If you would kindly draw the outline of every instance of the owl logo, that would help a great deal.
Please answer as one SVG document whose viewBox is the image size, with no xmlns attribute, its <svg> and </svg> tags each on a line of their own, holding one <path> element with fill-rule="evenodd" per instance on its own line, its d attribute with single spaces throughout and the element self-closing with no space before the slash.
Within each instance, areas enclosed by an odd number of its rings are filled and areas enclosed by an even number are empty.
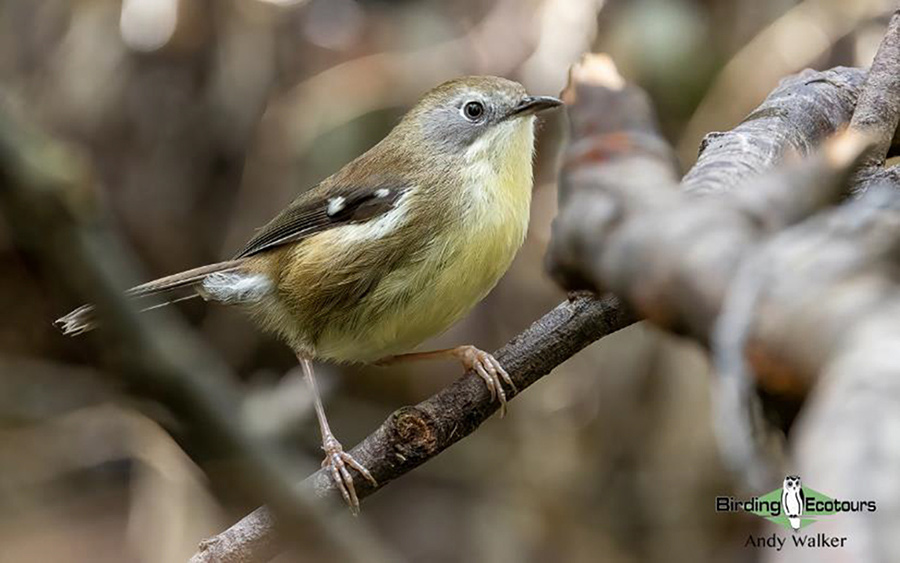
<svg viewBox="0 0 900 563">
<path fill-rule="evenodd" d="M 802 514 L 805 500 L 800 477 L 796 475 L 792 475 L 784 477 L 781 500 L 783 513 L 787 518 L 791 527 L 796 533 L 800 528 Z"/>
</svg>

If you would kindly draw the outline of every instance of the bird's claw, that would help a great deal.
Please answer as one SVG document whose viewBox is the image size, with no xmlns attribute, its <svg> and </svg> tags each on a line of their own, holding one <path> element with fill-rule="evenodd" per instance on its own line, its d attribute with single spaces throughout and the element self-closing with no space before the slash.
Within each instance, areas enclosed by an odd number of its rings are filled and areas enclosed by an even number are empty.
<svg viewBox="0 0 900 563">
<path fill-rule="evenodd" d="M 352 476 L 349 471 L 348 467 L 354 469 L 373 485 L 377 487 L 377 482 L 368 470 L 350 455 L 343 451 L 341 444 L 332 436 L 324 438 L 322 446 L 326 456 L 322 462 L 322 468 L 329 467 L 332 478 L 345 501 L 348 505 L 353 515 L 359 515 L 359 499 L 356 492 Z"/>
<path fill-rule="evenodd" d="M 492 400 L 500 400 L 500 417 L 506 416 L 507 408 L 507 397 L 502 383 L 506 383 L 514 393 L 519 393 L 510 376 L 496 359 L 490 354 L 472 346 L 460 346 L 453 351 L 467 369 L 474 370 L 477 375 L 483 379 L 490 393 Z"/>
</svg>

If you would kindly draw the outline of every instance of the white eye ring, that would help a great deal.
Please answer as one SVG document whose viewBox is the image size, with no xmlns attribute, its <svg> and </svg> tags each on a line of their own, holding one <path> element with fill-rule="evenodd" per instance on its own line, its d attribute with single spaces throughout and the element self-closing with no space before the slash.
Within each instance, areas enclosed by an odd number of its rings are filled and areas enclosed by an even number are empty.
<svg viewBox="0 0 900 563">
<path fill-rule="evenodd" d="M 470 122 L 477 122 L 483 119 L 486 112 L 485 109 L 485 105 L 481 102 L 477 100 L 470 100 L 463 104 L 463 105 L 460 109 L 461 115 Z"/>
</svg>

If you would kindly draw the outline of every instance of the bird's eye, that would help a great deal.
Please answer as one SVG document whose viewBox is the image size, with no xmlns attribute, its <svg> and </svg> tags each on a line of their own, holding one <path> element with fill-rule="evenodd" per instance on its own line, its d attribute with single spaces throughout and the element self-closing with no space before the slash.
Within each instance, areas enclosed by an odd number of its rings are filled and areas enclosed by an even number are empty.
<svg viewBox="0 0 900 563">
<path fill-rule="evenodd" d="M 485 112 L 484 104 L 478 101 L 468 101 L 463 107 L 462 112 L 465 118 L 470 121 L 475 122 L 481 119 Z"/>
</svg>

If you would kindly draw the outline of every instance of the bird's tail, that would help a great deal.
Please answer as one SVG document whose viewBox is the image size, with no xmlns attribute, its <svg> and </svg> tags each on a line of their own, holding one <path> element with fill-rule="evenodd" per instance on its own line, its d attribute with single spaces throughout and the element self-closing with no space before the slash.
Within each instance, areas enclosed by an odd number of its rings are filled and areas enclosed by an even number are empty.
<svg viewBox="0 0 900 563">
<path fill-rule="evenodd" d="M 790 517 L 788 518 L 790 525 L 794 531 L 798 531 L 800 528 L 801 522 L 801 518 L 799 517 Z"/>
<path fill-rule="evenodd" d="M 239 270 L 244 260 L 233 260 L 208 265 L 177 273 L 142 284 L 127 290 L 126 295 L 143 304 L 149 297 L 157 297 L 157 300 L 147 304 L 142 308 L 142 312 L 165 306 L 174 303 L 199 296 L 199 284 L 210 274 Z M 81 306 L 54 322 L 65 335 L 74 336 L 93 330 L 98 325 L 93 305 L 87 304 Z"/>
</svg>

